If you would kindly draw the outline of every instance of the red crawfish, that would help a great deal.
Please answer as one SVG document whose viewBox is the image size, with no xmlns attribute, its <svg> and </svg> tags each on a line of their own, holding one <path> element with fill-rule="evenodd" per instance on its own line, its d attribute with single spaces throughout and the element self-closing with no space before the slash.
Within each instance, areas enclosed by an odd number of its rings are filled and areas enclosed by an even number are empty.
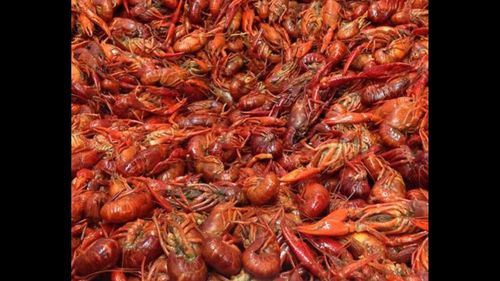
<svg viewBox="0 0 500 281">
<path fill-rule="evenodd" d="M 381 157 L 377 156 L 371 152 L 363 161 L 373 179 L 376 181 L 372 188 L 368 200 L 371 203 L 388 202 L 397 201 L 406 197 L 406 186 L 400 173 L 390 167 Z"/>
<path fill-rule="evenodd" d="M 428 188 L 428 154 L 422 150 L 418 150 L 414 151 L 404 144 L 400 147 L 392 149 L 381 154 L 382 157 L 388 161 L 391 167 L 399 172 L 408 183 L 409 186 L 416 187 L 421 187 Z"/>
<path fill-rule="evenodd" d="M 310 3 L 308 8 L 304 10 L 301 14 L 301 30 L 302 36 L 304 40 L 315 40 L 319 36 L 323 26 L 323 18 L 321 14 L 321 1 L 314 1 Z"/>
<path fill-rule="evenodd" d="M 138 220 L 129 222 L 115 231 L 112 235 L 113 238 L 120 242 L 122 249 L 122 261 L 123 267 L 130 268 L 140 268 L 144 261 L 147 265 L 161 255 L 162 251 L 156 229 L 152 221 L 147 221 L 140 219 L 136 219 Z"/>
<path fill-rule="evenodd" d="M 242 264 L 244 269 L 256 278 L 267 279 L 275 277 L 279 274 L 280 268 L 280 248 L 275 235 L 270 233 L 266 236 L 263 234 L 254 240 L 245 250 L 242 255 Z"/>
<path fill-rule="evenodd" d="M 324 142 L 315 148 L 313 148 L 314 154 L 306 167 L 299 168 L 292 171 L 280 178 L 281 181 L 288 182 L 295 182 L 319 173 L 323 171 L 330 173 L 334 173 L 344 166 L 345 162 L 353 158 L 359 154 L 368 150 L 373 145 L 374 141 L 372 134 L 366 129 L 362 128 L 355 132 L 348 133 L 350 141 L 348 141 L 337 139 L 332 139 Z"/>
<path fill-rule="evenodd" d="M 103 205 L 100 211 L 101 216 L 105 222 L 118 223 L 124 223 L 148 215 L 153 209 L 153 198 L 147 190 L 141 189 L 134 189 L 122 192 L 116 195 Z"/>
<path fill-rule="evenodd" d="M 270 0 L 269 3 L 269 13 L 268 20 L 269 18 L 269 23 L 279 22 L 281 21 L 283 16 L 287 10 L 289 5 L 289 0 Z"/>
<path fill-rule="evenodd" d="M 319 221 L 309 225 L 302 225 L 297 227 L 298 232 L 314 235 L 324 235 L 341 236 L 357 232 L 362 232 L 366 231 L 385 242 L 389 241 L 385 235 L 400 234 L 410 233 L 416 231 L 419 219 L 428 217 L 428 203 L 423 201 L 400 199 L 402 200 L 386 203 L 369 205 L 363 208 L 345 209 L 339 209 L 331 213 Z M 413 240 L 422 238 L 422 233 L 418 233 L 414 235 L 410 234 L 411 238 L 404 242 L 410 242 Z"/>
<path fill-rule="evenodd" d="M 197 29 L 194 31 L 175 41 L 172 49 L 176 52 L 187 53 L 191 53 L 199 51 L 202 48 L 208 43 L 208 38 L 213 34 L 219 32 L 221 28 L 216 28 L 207 32 L 203 29 Z"/>
<path fill-rule="evenodd" d="M 372 255 L 346 265 L 339 269 L 326 271 L 318 262 L 312 251 L 307 244 L 296 236 L 289 227 L 287 222 L 282 222 L 280 225 L 282 233 L 285 238 L 285 240 L 301 264 L 315 276 L 322 280 L 343 280 L 350 277 L 354 272 L 364 267 L 375 259 L 378 255 Z"/>
<path fill-rule="evenodd" d="M 378 24 L 382 23 L 390 18 L 396 11 L 401 10 L 404 6 L 405 1 L 401 0 L 380 0 L 376 1 L 373 1 L 369 7 L 368 12 L 368 19 L 373 22 Z"/>
<path fill-rule="evenodd" d="M 121 248 L 116 240 L 107 238 L 101 238 L 89 245 L 84 249 L 80 249 L 81 253 L 75 257 L 72 263 L 75 273 L 80 276 L 85 276 L 104 270 L 111 268 L 116 265 L 120 257 L 121 252 Z"/>
<path fill-rule="evenodd" d="M 201 255 L 201 245 L 203 241 L 203 237 L 199 231 L 195 226 L 200 222 L 201 217 L 195 213 L 188 214 L 180 212 L 167 213 L 169 214 L 161 213 L 153 215 L 153 221 L 159 234 L 161 246 L 167 258 L 168 275 L 171 280 L 185 280 L 202 281 L 207 279 L 208 269 Z"/>
</svg>

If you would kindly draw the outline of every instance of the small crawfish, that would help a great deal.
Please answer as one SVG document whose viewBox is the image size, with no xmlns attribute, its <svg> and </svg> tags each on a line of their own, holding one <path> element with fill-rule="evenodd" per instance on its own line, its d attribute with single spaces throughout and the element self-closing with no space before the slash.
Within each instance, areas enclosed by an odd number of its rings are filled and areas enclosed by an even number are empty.
<svg viewBox="0 0 500 281">
<path fill-rule="evenodd" d="M 289 5 L 289 0 L 271 0 L 269 6 L 269 15 L 268 20 L 269 18 L 269 23 L 272 24 L 275 22 L 281 22 L 283 16 L 287 10 Z"/>
<path fill-rule="evenodd" d="M 137 221 L 130 222 L 119 228 L 116 232 L 112 234 L 112 237 L 120 242 L 122 246 L 122 253 L 123 251 L 122 262 L 124 267 L 133 268 L 140 268 L 143 261 L 147 264 L 161 255 L 162 251 L 156 229 L 152 221 L 145 221 L 141 219 L 135 220 Z"/>
<path fill-rule="evenodd" d="M 400 200 L 400 199 L 405 198 L 406 192 L 406 187 L 403 179 L 400 173 L 390 167 L 387 162 L 371 153 L 364 159 L 364 163 L 372 177 L 376 181 L 372 188 L 368 201 L 375 203 L 381 202 L 383 203 Z"/>
<path fill-rule="evenodd" d="M 189 53 L 193 53 L 198 51 L 204 47 L 208 42 L 208 38 L 214 33 L 215 33 L 221 30 L 217 28 L 208 32 L 202 29 L 198 29 L 190 33 L 179 39 L 174 43 L 173 48 L 175 52 Z"/>
<path fill-rule="evenodd" d="M 315 40 L 319 35 L 323 25 L 323 19 L 321 15 L 321 1 L 314 1 L 310 3 L 308 8 L 301 13 L 301 32 L 304 40 Z"/>
<path fill-rule="evenodd" d="M 258 238 L 243 252 L 242 259 L 243 268 L 248 272 L 257 278 L 267 279 L 272 278 L 278 275 L 280 270 L 280 248 L 275 236 L 271 234 L 271 236 Z"/>
<path fill-rule="evenodd" d="M 126 191 L 116 196 L 102 206 L 100 214 L 104 221 L 114 223 L 124 223 L 144 216 L 150 213 L 153 208 L 153 199 L 149 192 L 142 190 L 133 190 L 129 191 Z"/>
<path fill-rule="evenodd" d="M 275 66 L 266 79 L 264 83 L 266 87 L 271 93 L 276 94 L 282 92 L 288 84 L 290 79 L 292 79 L 298 72 L 298 65 L 295 61 L 292 61 L 282 64 L 281 63 Z"/>
<path fill-rule="evenodd" d="M 298 232 L 314 235 L 324 235 L 341 236 L 353 233 L 366 231 L 385 242 L 389 240 L 385 235 L 413 233 L 417 230 L 416 222 L 418 218 L 428 217 L 428 202 L 402 199 L 397 201 L 380 204 L 373 204 L 363 208 L 347 209 L 338 209 L 328 215 L 318 222 L 308 225 L 302 225 L 297 227 Z M 423 236 L 419 234 L 413 238 L 420 240 Z"/>
<path fill-rule="evenodd" d="M 85 249 L 74 259 L 73 264 L 74 269 L 76 274 L 81 276 L 85 276 L 102 270 L 108 269 L 116 265 L 120 257 L 121 251 L 119 244 L 116 240 L 107 238 L 100 238 L 90 245 Z"/>
<path fill-rule="evenodd" d="M 391 42 L 387 47 L 383 48 L 377 50 L 374 54 L 375 61 L 379 64 L 384 64 L 401 61 L 410 51 L 412 47 L 413 39 L 409 37 L 403 37 L 405 38 L 398 39 Z"/>
</svg>

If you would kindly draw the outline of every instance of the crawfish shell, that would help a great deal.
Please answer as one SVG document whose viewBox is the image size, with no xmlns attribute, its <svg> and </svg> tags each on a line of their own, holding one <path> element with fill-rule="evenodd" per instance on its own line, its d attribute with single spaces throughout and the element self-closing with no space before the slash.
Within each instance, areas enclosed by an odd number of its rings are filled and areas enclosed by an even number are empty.
<svg viewBox="0 0 500 281">
<path fill-rule="evenodd" d="M 97 240 L 88 248 L 80 255 L 76 258 L 73 265 L 76 273 L 81 276 L 85 276 L 95 272 L 107 269 L 113 267 L 117 263 L 121 253 L 121 249 L 117 241 L 110 239 L 106 238 L 102 238 Z"/>
</svg>

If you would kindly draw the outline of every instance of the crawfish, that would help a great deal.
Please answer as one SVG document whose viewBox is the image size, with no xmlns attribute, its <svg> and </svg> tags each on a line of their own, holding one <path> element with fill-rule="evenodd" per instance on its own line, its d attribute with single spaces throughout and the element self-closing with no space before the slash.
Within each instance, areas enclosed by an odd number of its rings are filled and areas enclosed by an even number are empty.
<svg viewBox="0 0 500 281">
<path fill-rule="evenodd" d="M 356 39 L 366 40 L 372 44 L 373 48 L 380 48 L 385 46 L 395 40 L 401 37 L 401 31 L 393 27 L 387 26 L 377 26 L 379 27 L 368 28 L 362 29 Z M 367 44 L 367 46 L 369 45 L 371 44 Z"/>
<path fill-rule="evenodd" d="M 231 127 L 235 127 L 241 125 L 253 125 L 268 126 L 272 126 L 281 127 L 286 125 L 286 120 L 282 118 L 272 117 L 264 116 L 266 117 L 248 117 L 244 116 L 236 119 L 231 126 Z"/>
<path fill-rule="evenodd" d="M 236 129 L 219 128 L 208 135 L 193 137 L 188 144 L 188 149 L 191 156 L 195 159 L 209 155 L 220 157 L 225 162 L 234 160 L 236 154 L 236 150 L 244 145 L 248 138 L 248 131 L 244 128 L 240 129 L 236 128 Z"/>
<path fill-rule="evenodd" d="M 90 245 L 84 249 L 80 249 L 81 253 L 74 258 L 73 263 L 74 270 L 77 275 L 84 276 L 92 274 L 103 270 L 108 269 L 116 265 L 120 257 L 121 249 L 118 242 L 113 239 L 105 238 L 100 238 Z"/>
<path fill-rule="evenodd" d="M 238 247 L 231 243 L 219 238 L 209 238 L 203 241 L 202 248 L 202 254 L 204 261 L 208 264 L 218 272 L 227 277 L 238 274 L 242 268 L 241 253 L 240 249 Z"/>
<path fill-rule="evenodd" d="M 148 173 L 149 174 L 154 173 L 158 168 L 155 167 L 163 164 L 162 160 L 165 160 L 170 152 L 170 146 L 163 144 L 157 144 L 136 152 L 129 155 L 129 151 L 132 152 L 133 148 L 128 149 L 123 151 L 117 159 L 117 171 L 126 176 L 135 176 L 144 174 Z"/>
<path fill-rule="evenodd" d="M 294 140 L 298 137 L 300 138 L 304 136 L 309 128 L 316 120 L 318 118 L 322 108 L 318 105 L 318 101 L 308 95 L 305 95 L 301 98 L 300 98 L 294 103 L 290 113 L 287 126 L 288 126 L 287 131 L 285 138 L 285 146 L 288 147 L 292 146 L 294 144 Z"/>
<path fill-rule="evenodd" d="M 122 48 L 132 53 L 141 56 L 152 56 L 160 58 L 167 58 L 179 55 L 179 53 L 166 53 L 161 49 L 162 45 L 153 37 L 149 37 L 148 39 L 140 38 L 128 38 L 124 40 L 120 41 L 116 40 L 124 47 Z"/>
<path fill-rule="evenodd" d="M 323 18 L 321 12 L 321 1 L 314 1 L 309 4 L 309 7 L 300 13 L 301 19 L 301 33 L 304 40 L 315 40 L 319 36 L 322 29 L 323 23 Z"/>
<path fill-rule="evenodd" d="M 335 30 L 337 27 L 340 18 L 340 14 L 341 6 L 337 1 L 333 0 L 325 0 L 322 4 L 321 10 L 321 14 L 323 21 L 325 24 L 327 28 Z"/>
<path fill-rule="evenodd" d="M 245 250 L 242 255 L 242 262 L 243 268 L 253 276 L 257 278 L 267 279 L 275 277 L 279 274 L 280 268 L 280 247 L 276 240 L 275 234 L 271 234 L 267 237 L 261 236 L 253 241 Z"/>
<path fill-rule="evenodd" d="M 286 221 L 283 221 L 280 225 L 283 236 L 286 242 L 297 257 L 303 266 L 306 268 L 317 277 L 321 279 L 326 279 L 327 273 L 317 261 L 312 251 L 307 244 L 298 238 L 292 231 L 288 225 Z"/>
<path fill-rule="evenodd" d="M 96 222 L 100 220 L 101 218 L 99 211 L 103 205 L 107 202 L 109 197 L 106 193 L 99 191 L 86 191 L 73 195 L 71 201 L 71 221 L 74 222 L 80 221 L 83 218 Z"/>
<path fill-rule="evenodd" d="M 289 5 L 289 0 L 270 0 L 269 7 L 269 14 L 268 19 L 270 24 L 272 24 L 276 22 L 281 22 L 283 16 L 287 10 Z"/>
<path fill-rule="evenodd" d="M 201 23 L 202 19 L 202 14 L 208 7 L 209 9 L 209 1 L 207 0 L 188 0 L 189 9 L 188 10 L 188 16 L 190 20 L 194 23 Z"/>
<path fill-rule="evenodd" d="M 283 130 L 273 129 L 265 127 L 256 127 L 253 131 L 250 140 L 250 145 L 252 149 L 253 154 L 256 155 L 263 153 L 264 154 L 270 154 L 274 159 L 278 159 L 282 156 L 283 150 L 283 143 L 279 137 Z"/>
<path fill-rule="evenodd" d="M 283 32 L 281 28 L 277 26 L 272 26 L 268 24 L 264 23 L 261 23 L 260 28 L 262 29 L 262 33 L 264 38 L 269 44 L 272 48 L 276 48 L 281 46 L 287 42 L 288 44 L 288 38 Z M 283 38 L 282 34 L 286 36 Z"/>
<path fill-rule="evenodd" d="M 327 189 L 322 185 L 318 183 L 312 182 L 304 185 L 300 197 L 298 197 L 299 204 L 299 209 L 304 217 L 314 218 L 322 214 L 327 208 L 329 204 L 329 193 Z"/>
<path fill-rule="evenodd" d="M 214 18 L 217 18 L 220 14 L 221 11 L 226 8 L 228 4 L 227 4 L 226 0 L 211 0 L 209 4 L 209 11 L 210 15 Z"/>
<path fill-rule="evenodd" d="M 204 111 L 218 113 L 223 113 L 224 109 L 224 105 L 222 103 L 215 100 L 210 100 L 206 99 L 208 100 L 196 101 L 191 103 L 187 105 L 187 110 L 191 112 L 206 112 Z"/>
<path fill-rule="evenodd" d="M 395 98 L 403 94 L 411 82 L 410 78 L 406 76 L 398 77 L 391 80 L 384 84 L 372 85 L 365 88 L 361 95 L 362 99 L 362 103 L 365 105 L 370 105 L 374 103 L 379 101 L 384 100 Z"/>
<path fill-rule="evenodd" d="M 326 60 L 326 57 L 318 53 L 307 53 L 301 60 L 301 67 L 306 70 L 318 71 L 324 64 Z"/>
<path fill-rule="evenodd" d="M 342 22 L 339 27 L 336 36 L 336 38 L 340 40 L 345 40 L 349 39 L 354 38 L 360 33 L 367 24 L 364 18 L 362 17 L 361 17 L 356 19 L 349 22 Z"/>
<path fill-rule="evenodd" d="M 201 134 L 208 132 L 208 129 L 199 128 L 183 129 L 190 126 L 184 126 L 183 127 L 184 123 L 181 124 L 178 122 L 180 129 L 175 126 L 168 124 L 162 124 L 153 130 L 147 133 L 143 139 L 143 143 L 148 146 L 152 146 L 167 143 L 174 143 L 181 142 L 190 138 L 196 135 Z M 190 125 L 196 126 L 197 124 L 191 124 Z"/>
<path fill-rule="evenodd" d="M 149 192 L 142 189 L 134 189 L 122 192 L 116 195 L 103 205 L 100 211 L 100 215 L 104 221 L 114 223 L 124 223 L 147 215 L 153 210 L 153 199 Z"/>
<path fill-rule="evenodd" d="M 74 154 L 80 151 L 84 151 L 90 148 L 90 139 L 87 138 L 84 134 L 80 133 L 72 133 L 71 136 L 71 150 L 72 154 Z"/>
<path fill-rule="evenodd" d="M 140 79 L 143 84 L 148 85 L 152 85 L 156 83 L 160 83 L 161 85 L 173 88 L 177 88 L 183 83 L 191 76 L 187 70 L 178 66 L 174 65 L 166 68 L 161 68 L 153 70 L 148 72 L 144 72 L 144 74 L 140 75 Z"/>
<path fill-rule="evenodd" d="M 73 195 L 78 194 L 78 192 L 82 191 L 91 179 L 94 178 L 96 173 L 94 171 L 87 169 L 80 169 L 76 174 L 71 183 L 71 190 L 73 194 Z"/>
<path fill-rule="evenodd" d="M 332 40 L 334 34 L 333 34 L 338 25 L 340 18 L 340 14 L 341 6 L 337 1 L 333 0 L 325 0 L 321 9 L 321 15 L 323 18 L 324 25 L 327 30 L 322 42 L 320 52 L 324 52 Z"/>
<path fill-rule="evenodd" d="M 384 64 L 402 61 L 410 51 L 412 47 L 413 43 L 413 38 L 409 37 L 403 37 L 403 38 L 392 41 L 387 47 L 379 49 L 374 53 L 374 57 L 375 61 L 379 64 Z"/>
<path fill-rule="evenodd" d="M 146 280 L 157 281 L 165 281 L 170 280 L 168 274 L 167 257 L 164 255 L 162 255 L 156 259 L 151 265 L 149 265 L 147 273 L 145 272 L 146 277 L 145 278 Z M 126 281 L 141 281 L 140 277 L 135 279 L 129 277 Z"/>
<path fill-rule="evenodd" d="M 122 260 L 123 266 L 129 268 L 140 268 L 143 261 L 147 264 L 154 260 L 161 255 L 162 251 L 156 229 L 152 221 L 145 221 L 141 219 L 137 219 L 136 221 L 130 222 L 121 227 L 112 234 L 113 238 L 119 241 L 122 246 L 122 254 L 123 252 Z"/>
<path fill-rule="evenodd" d="M 225 169 L 224 165 L 221 160 L 217 157 L 211 156 L 199 157 L 195 162 L 195 170 L 199 173 L 201 173 L 203 178 L 208 181 L 232 181 L 236 180 L 238 176 L 239 166 L 238 164 L 233 165 L 227 169 Z"/>
<path fill-rule="evenodd" d="M 271 172 L 263 176 L 252 175 L 246 178 L 242 183 L 243 189 L 245 196 L 252 204 L 257 206 L 264 205 L 273 201 L 277 197 L 279 188 L 279 183 L 278 178 L 275 173 Z"/>
<path fill-rule="evenodd" d="M 300 10 L 297 2 L 295 1 L 289 1 L 289 6 L 286 12 L 283 17 L 282 23 L 281 24 L 291 38 L 296 38 L 300 37 L 301 33 L 301 29 L 298 24 L 300 19 L 299 16 Z"/>
<path fill-rule="evenodd" d="M 270 73 L 266 79 L 264 83 L 266 87 L 271 93 L 276 94 L 282 92 L 288 86 L 289 80 L 293 79 L 298 73 L 298 64 L 294 61 L 290 61 L 283 64 L 277 64 Z"/>
<path fill-rule="evenodd" d="M 345 209 L 339 209 L 334 211 L 319 221 L 309 225 L 302 225 L 297 227 L 298 232 L 314 235 L 322 235 L 341 236 L 353 233 L 362 232 L 366 231 L 383 241 L 389 241 L 385 235 L 410 233 L 417 230 L 417 218 L 428 217 L 428 203 L 423 201 L 400 199 L 400 200 L 387 203 L 369 205 L 363 208 Z M 423 237 L 419 234 L 418 236 L 414 236 L 415 240 Z M 345 221 L 353 219 L 353 221 Z"/>
<path fill-rule="evenodd" d="M 413 151 L 406 145 L 402 145 L 402 146 L 385 152 L 380 155 L 388 161 L 390 166 L 401 174 L 411 187 L 428 187 L 428 153 L 421 150 Z"/>
<path fill-rule="evenodd" d="M 79 13 L 78 18 L 79 16 L 79 23 L 84 32 L 88 37 L 92 37 L 94 30 L 94 24 L 98 25 L 105 33 L 109 37 L 111 37 L 111 33 L 107 24 L 97 13 L 95 4 L 90 0 L 73 0 L 72 3 L 72 8 Z"/>
<path fill-rule="evenodd" d="M 356 257 L 376 254 L 382 257 L 388 257 L 388 250 L 384 243 L 369 233 L 365 232 L 357 232 L 349 235 L 349 249 L 353 254 Z"/>
<path fill-rule="evenodd" d="M 400 173 L 393 169 L 381 158 L 370 152 L 367 157 L 363 161 L 369 172 L 372 177 L 376 181 L 371 190 L 368 200 L 370 202 L 387 202 L 396 201 L 402 198 L 405 198 L 406 192 L 406 186 Z"/>
<path fill-rule="evenodd" d="M 161 13 L 156 4 L 151 0 L 140 0 L 142 1 L 137 1 L 135 5 L 129 11 L 130 16 L 137 18 L 139 20 L 146 22 L 150 22 L 154 20 L 160 20 L 165 18 L 165 16 Z"/>
<path fill-rule="evenodd" d="M 261 38 L 262 34 L 262 30 L 255 36 L 251 37 L 250 42 L 251 46 L 248 50 L 248 53 L 253 57 L 257 59 L 265 60 L 266 62 L 269 61 L 272 63 L 277 63 L 281 61 L 281 56 L 278 54 L 274 53 L 272 48 L 271 47 L 266 41 Z"/>
<path fill-rule="evenodd" d="M 416 129 L 419 124 L 422 124 L 423 106 L 421 101 L 416 101 L 412 98 L 403 97 L 396 99 L 392 102 L 386 102 L 387 107 L 392 107 L 392 110 L 384 117 L 385 121 L 380 128 L 380 134 L 384 142 L 391 147 L 397 147 L 403 144 L 406 139 L 403 134 L 406 132 L 410 132 Z M 382 113 L 384 110 L 382 107 L 381 109 Z"/>
<path fill-rule="evenodd" d="M 407 24 L 411 23 L 415 24 L 419 26 L 428 26 L 428 10 L 424 9 L 414 9 L 406 8 L 401 11 L 399 11 L 391 16 L 391 22 L 392 22 L 397 25 Z"/>
<path fill-rule="evenodd" d="M 269 91 L 265 89 L 264 83 L 258 83 L 258 90 L 251 91 L 247 94 L 241 97 L 238 101 L 237 108 L 244 111 L 248 114 L 253 111 L 258 112 L 264 111 L 265 112 L 271 109 L 272 105 L 276 102 L 276 97 L 272 95 Z"/>
<path fill-rule="evenodd" d="M 373 137 L 367 129 L 363 128 L 359 128 L 356 132 L 347 134 L 350 136 L 346 140 L 338 139 L 332 139 L 320 144 L 320 145 L 313 149 L 314 153 L 307 167 L 296 169 L 284 176 L 279 180 L 287 182 L 295 182 L 297 181 L 319 173 L 320 172 L 325 171 L 329 173 L 334 173 L 344 166 L 345 162 L 355 157 L 360 153 L 365 152 L 373 145 Z"/>
<path fill-rule="evenodd" d="M 147 38 L 151 36 L 150 31 L 145 25 L 141 23 L 128 18 L 115 17 L 110 25 L 110 29 L 111 33 L 118 41 L 122 41 L 128 38 Z"/>
<path fill-rule="evenodd" d="M 240 220 L 245 212 L 242 208 L 235 207 L 235 201 L 231 201 L 222 203 L 215 206 L 210 212 L 208 216 L 205 220 L 200 226 L 200 229 L 205 236 L 210 238 L 219 237 L 224 233 L 232 230 L 235 226 L 235 221 Z"/>
<path fill-rule="evenodd" d="M 379 24 L 384 22 L 388 19 L 397 11 L 402 9 L 404 5 L 405 1 L 401 0 L 379 0 L 371 3 L 368 9 L 368 19 L 373 22 Z"/>
<path fill-rule="evenodd" d="M 72 155 L 71 162 L 71 170 L 72 174 L 76 173 L 79 170 L 85 168 L 90 168 L 94 165 L 100 160 L 103 155 L 103 154 L 97 151 L 93 150 L 88 150 L 86 151 L 79 152 L 77 153 Z"/>
<path fill-rule="evenodd" d="M 208 43 L 208 39 L 212 34 L 220 31 L 220 28 L 216 28 L 210 31 L 206 31 L 203 29 L 198 29 L 190 33 L 179 39 L 174 43 L 173 48 L 175 52 L 188 53 L 193 53 L 198 51 L 204 47 Z"/>
<path fill-rule="evenodd" d="M 428 259 L 428 238 L 426 238 L 419 246 L 416 251 L 412 254 L 411 261 L 413 270 L 418 273 L 423 272 L 427 272 L 429 268 Z"/>
<path fill-rule="evenodd" d="M 227 49 L 228 48 L 226 39 L 224 33 L 219 32 L 214 35 L 213 39 L 208 42 L 205 49 L 208 53 L 208 57 L 210 58 L 212 64 L 216 65 L 218 62 L 219 56 L 227 56 L 226 48 Z"/>
<path fill-rule="evenodd" d="M 420 39 L 415 41 L 410 52 L 410 61 L 417 61 L 428 54 L 428 42 L 427 38 L 422 38 Z"/>
<path fill-rule="evenodd" d="M 86 76 L 76 64 L 72 63 L 71 71 L 72 91 L 72 95 L 73 95 L 82 99 L 89 98 L 95 96 L 99 96 L 100 94 L 96 86 L 90 86 L 86 80 Z"/>
<path fill-rule="evenodd" d="M 222 70 L 222 74 L 225 76 L 230 77 L 238 73 L 246 63 L 245 58 L 240 54 L 232 54 L 224 58 L 225 62 L 224 61 L 225 66 Z"/>
<path fill-rule="evenodd" d="M 229 91 L 234 98 L 237 99 L 241 98 L 242 96 L 247 94 L 252 90 L 253 90 L 257 82 L 257 77 L 251 72 L 243 72 L 245 73 L 239 72 L 241 73 L 237 73 L 229 84 Z"/>
<path fill-rule="evenodd" d="M 377 257 L 377 255 L 372 255 L 358 261 L 345 265 L 340 269 L 327 271 L 317 262 L 311 249 L 291 231 L 286 222 L 282 222 L 281 225 L 281 230 L 286 240 L 302 265 L 314 275 L 322 280 L 343 280 L 350 277 L 355 272 L 366 265 Z M 336 243 L 323 239 L 321 242 L 317 241 L 312 244 L 323 247 L 327 247 L 330 249 L 339 247 Z M 339 251 L 336 248 L 335 251 Z"/>
<path fill-rule="evenodd" d="M 176 188 L 169 192 L 169 200 L 173 206 L 185 209 L 187 211 L 194 211 L 198 212 L 211 210 L 217 205 L 234 200 L 237 202 L 242 200 L 242 192 L 237 185 L 217 183 L 210 184 L 200 183 L 192 183 L 184 185 L 185 187 Z"/>
<path fill-rule="evenodd" d="M 216 124 L 218 124 L 222 121 L 219 114 L 215 113 L 205 113 L 201 112 L 199 113 L 191 113 L 187 115 L 176 115 L 174 119 L 173 118 L 173 123 L 177 125 L 178 127 L 183 129 L 188 128 L 206 127 L 210 127 Z M 202 130 L 203 133 L 207 130 Z"/>
<path fill-rule="evenodd" d="M 340 191 L 343 195 L 353 199 L 357 198 L 366 199 L 369 195 L 370 191 L 370 187 L 368 182 L 367 173 L 361 163 L 357 162 L 347 162 L 345 167 L 342 171 L 340 175 Z"/>
<path fill-rule="evenodd" d="M 402 145 L 406 142 L 406 137 L 405 132 L 414 130 L 420 122 L 423 113 L 422 109 L 423 107 L 421 103 L 415 102 L 413 98 L 409 97 L 399 97 L 399 98 L 387 100 L 378 107 L 370 112 L 364 113 L 349 113 L 344 110 L 337 109 L 334 116 L 333 113 L 321 122 L 331 125 L 336 124 L 352 124 L 370 121 L 380 123 L 379 134 L 383 143 L 390 147 L 398 147 Z M 406 83 L 403 79 L 402 83 Z M 361 100 L 363 102 L 363 94 Z M 364 92 L 366 94 L 369 90 Z"/>
<path fill-rule="evenodd" d="M 183 280 L 202 281 L 207 279 L 208 269 L 201 255 L 201 245 L 203 238 L 201 234 L 196 227 L 200 218 L 198 214 L 187 214 L 180 212 L 176 213 L 153 215 L 153 221 L 159 234 L 161 246 L 167 258 L 167 262 L 168 274 L 171 280 Z"/>
<path fill-rule="evenodd" d="M 202 76 L 210 72 L 212 68 L 212 65 L 200 59 L 194 58 L 185 61 L 182 65 L 183 68 L 187 69 L 188 72 L 194 76 Z"/>
<path fill-rule="evenodd" d="M 347 7 L 344 7 L 343 16 L 344 17 L 349 20 L 353 20 L 362 16 L 367 12 L 369 5 L 370 4 L 364 1 L 353 1 L 348 3 L 347 2 Z"/>
</svg>

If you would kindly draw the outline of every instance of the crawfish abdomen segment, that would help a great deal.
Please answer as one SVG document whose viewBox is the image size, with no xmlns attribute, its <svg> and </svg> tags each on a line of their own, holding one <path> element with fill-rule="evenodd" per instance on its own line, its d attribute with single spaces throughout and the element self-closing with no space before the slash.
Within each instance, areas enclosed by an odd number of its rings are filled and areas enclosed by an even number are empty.
<svg viewBox="0 0 500 281">
<path fill-rule="evenodd" d="M 74 267 L 76 274 L 81 276 L 85 276 L 98 271 L 108 269 L 116 265 L 120 256 L 121 250 L 119 244 L 115 240 L 106 238 L 101 238 L 96 241 L 87 249 L 74 260 Z"/>
</svg>

